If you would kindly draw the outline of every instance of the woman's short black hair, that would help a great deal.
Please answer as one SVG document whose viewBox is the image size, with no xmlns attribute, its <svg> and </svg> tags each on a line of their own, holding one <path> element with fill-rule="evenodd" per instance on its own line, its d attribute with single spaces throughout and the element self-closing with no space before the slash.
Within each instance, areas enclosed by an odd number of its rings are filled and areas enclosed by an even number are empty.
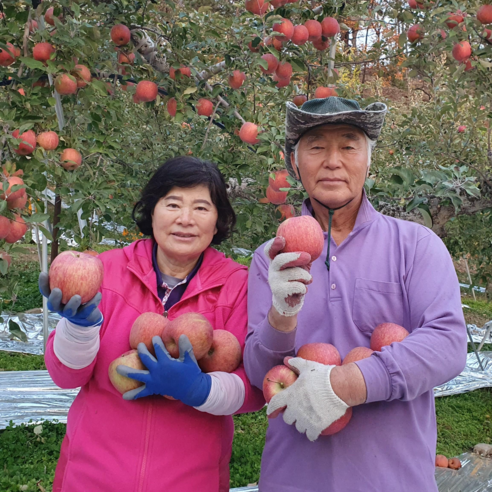
<svg viewBox="0 0 492 492">
<path fill-rule="evenodd" d="M 193 157 L 182 156 L 170 159 L 160 166 L 150 179 L 142 192 L 140 200 L 135 204 L 132 214 L 133 219 L 143 234 L 153 236 L 152 223 L 152 214 L 158 201 L 169 193 L 173 187 L 188 188 L 203 185 L 208 187 L 212 201 L 218 212 L 218 217 L 216 226 L 217 231 L 212 240 L 212 244 L 219 244 L 231 234 L 236 222 L 236 216 L 228 197 L 226 183 L 216 164 Z"/>
</svg>

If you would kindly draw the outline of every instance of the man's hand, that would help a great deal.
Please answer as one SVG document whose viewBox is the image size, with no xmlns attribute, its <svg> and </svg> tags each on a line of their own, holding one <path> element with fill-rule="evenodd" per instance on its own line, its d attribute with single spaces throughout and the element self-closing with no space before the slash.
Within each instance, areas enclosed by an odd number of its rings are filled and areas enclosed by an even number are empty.
<svg viewBox="0 0 492 492">
<path fill-rule="evenodd" d="M 272 293 L 272 301 L 273 307 L 277 310 L 280 315 L 288 317 L 295 316 L 302 308 L 304 301 L 304 297 L 307 291 L 307 285 L 312 282 L 312 277 L 308 271 L 308 268 L 311 262 L 311 256 L 305 252 L 279 253 L 285 246 L 285 238 L 278 236 L 268 242 L 265 248 L 265 253 L 270 261 L 268 276 L 268 280 Z"/>
<path fill-rule="evenodd" d="M 96 325 L 102 322 L 103 316 L 98 308 L 102 295 L 99 291 L 92 299 L 81 306 L 81 297 L 78 295 L 73 296 L 66 305 L 62 305 L 62 291 L 56 287 L 51 291 L 49 285 L 49 277 L 47 273 L 40 273 L 38 283 L 41 294 L 49 300 L 47 306 L 49 310 L 57 313 L 72 323 L 84 327 Z"/>
<path fill-rule="evenodd" d="M 288 364 L 299 374 L 298 379 L 290 386 L 273 397 L 270 402 L 267 409 L 267 415 L 271 415 L 275 411 L 286 407 L 283 416 L 284 421 L 290 425 L 295 424 L 298 431 L 306 434 L 309 440 L 313 441 L 317 439 L 323 430 L 344 415 L 349 406 L 336 395 L 331 387 L 330 374 L 335 365 L 326 365 L 296 357 L 288 360 Z"/>
<path fill-rule="evenodd" d="M 149 352 L 144 343 L 140 343 L 137 349 L 141 360 L 148 370 L 137 370 L 124 365 L 119 365 L 116 370 L 118 374 L 143 382 L 145 385 L 125 393 L 122 397 L 126 400 L 131 400 L 151 395 L 161 395 L 171 396 L 190 406 L 200 406 L 206 401 L 211 389 L 211 378 L 209 374 L 203 373 L 197 364 L 193 351 L 192 345 L 186 335 L 181 335 L 178 342 L 179 350 L 179 359 L 172 358 L 163 343 L 161 337 L 154 336 L 152 340 L 154 346 L 156 358 Z"/>
</svg>

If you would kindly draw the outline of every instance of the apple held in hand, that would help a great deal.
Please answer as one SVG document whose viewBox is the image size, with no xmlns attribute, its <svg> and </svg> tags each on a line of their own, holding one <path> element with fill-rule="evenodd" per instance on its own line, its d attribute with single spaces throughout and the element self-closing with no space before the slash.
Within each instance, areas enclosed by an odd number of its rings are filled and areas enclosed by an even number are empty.
<svg viewBox="0 0 492 492">
<path fill-rule="evenodd" d="M 213 328 L 205 316 L 199 313 L 185 313 L 168 322 L 162 334 L 162 339 L 165 346 L 171 356 L 175 358 L 179 358 L 179 349 L 178 344 L 179 338 L 183 333 L 187 336 L 193 348 L 194 354 L 197 360 L 201 359 L 211 349 L 213 338 Z"/>
<path fill-rule="evenodd" d="M 82 304 L 86 303 L 94 297 L 102 284 L 104 271 L 103 264 L 99 258 L 75 251 L 66 251 L 59 254 L 51 264 L 49 272 L 49 279 L 50 289 L 59 288 L 63 293 L 62 303 L 65 304 L 75 295 L 80 295 Z"/>
<path fill-rule="evenodd" d="M 329 436 L 337 433 L 344 429 L 348 423 L 351 419 L 352 415 L 352 407 L 349 407 L 346 411 L 344 415 L 334 422 L 331 425 L 321 432 L 321 436 Z"/>
<path fill-rule="evenodd" d="M 297 374 L 291 369 L 285 365 L 277 365 L 268 371 L 264 378 L 262 387 L 265 400 L 268 403 L 278 393 L 292 385 L 298 378 Z M 283 412 L 284 408 L 282 408 L 277 410 L 267 417 L 272 418 L 276 418 L 279 414 Z"/>
<path fill-rule="evenodd" d="M 213 331 L 213 338 L 211 347 L 208 351 L 198 362 L 199 367 L 206 373 L 218 371 L 230 373 L 238 367 L 242 358 L 242 353 L 241 346 L 237 338 L 230 332 L 226 330 L 222 330 L 218 329 Z"/>
<path fill-rule="evenodd" d="M 394 323 L 383 323 L 376 326 L 371 336 L 370 343 L 371 349 L 375 351 L 380 351 L 382 347 L 390 345 L 394 342 L 400 342 L 410 334 L 404 327 Z"/>
<path fill-rule="evenodd" d="M 114 387 L 122 394 L 126 392 L 137 388 L 143 385 L 144 383 L 135 380 L 121 375 L 116 372 L 117 365 L 125 365 L 138 370 L 145 370 L 146 368 L 140 360 L 137 350 L 131 350 L 126 352 L 110 363 L 108 371 L 109 378 Z"/>
<path fill-rule="evenodd" d="M 157 336 L 161 337 L 164 329 L 169 322 L 163 315 L 151 312 L 147 312 L 140 315 L 133 324 L 130 333 L 129 341 L 131 349 L 137 349 L 139 343 L 144 343 L 149 351 L 155 356 L 155 353 L 152 341 L 153 336 Z"/>
<path fill-rule="evenodd" d="M 332 365 L 341 366 L 341 357 L 336 347 L 328 343 L 309 343 L 301 346 L 297 353 L 297 357 L 304 358 L 302 359 L 318 362 L 327 365 Z"/>
<path fill-rule="evenodd" d="M 324 235 L 320 225 L 312 216 L 305 215 L 303 216 L 295 217 L 285 220 L 279 227 L 276 235 L 284 237 L 286 243 L 285 247 L 282 251 L 283 253 L 290 252 L 306 252 L 310 254 L 312 262 L 321 255 L 324 244 Z"/>
<path fill-rule="evenodd" d="M 364 359 L 370 357 L 374 351 L 367 347 L 356 347 L 347 354 L 343 360 L 342 365 L 346 365 L 346 364 Z"/>
</svg>

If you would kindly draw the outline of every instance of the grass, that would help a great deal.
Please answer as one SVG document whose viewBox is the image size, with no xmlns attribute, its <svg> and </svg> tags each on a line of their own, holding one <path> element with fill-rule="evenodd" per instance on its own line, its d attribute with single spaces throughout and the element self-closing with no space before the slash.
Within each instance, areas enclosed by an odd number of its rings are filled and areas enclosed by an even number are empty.
<svg viewBox="0 0 492 492">
<path fill-rule="evenodd" d="M 62 440 L 65 433 L 65 425 L 53 422 L 44 422 L 41 427 L 41 434 L 35 434 L 35 428 L 39 433 L 40 427 L 22 425 L 9 427 L 0 432 L 0 492 L 17 492 L 21 490 L 28 492 L 51 491 L 52 482 Z M 464 394 L 436 399 L 436 410 L 438 429 L 437 453 L 451 457 L 472 449 L 478 442 L 492 443 L 492 389 L 486 388 Z M 261 457 L 267 426 L 267 419 L 264 410 L 253 414 L 246 414 L 233 417 L 236 428 L 231 460 L 231 487 L 239 487 L 258 482 L 259 477 Z M 37 290 L 38 266 L 32 261 L 20 262 L 21 267 L 11 274 L 19 281 L 19 297 L 14 307 L 17 312 L 41 306 L 41 297 Z M 0 352 L 0 370 L 32 370 L 45 369 L 43 356 Z M 464 311 L 466 321 L 481 326 L 492 317 L 492 304 L 482 299 L 475 301 L 471 298 L 465 297 L 462 302 L 471 308 Z M 492 350 L 492 346 L 486 346 L 483 350 Z"/>
</svg>

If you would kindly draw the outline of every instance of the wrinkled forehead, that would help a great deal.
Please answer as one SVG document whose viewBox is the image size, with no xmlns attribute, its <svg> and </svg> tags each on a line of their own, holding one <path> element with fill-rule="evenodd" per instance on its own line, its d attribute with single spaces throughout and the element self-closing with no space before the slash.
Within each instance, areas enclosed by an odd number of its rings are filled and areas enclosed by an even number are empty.
<svg viewBox="0 0 492 492">
<path fill-rule="evenodd" d="M 343 124 L 325 124 L 310 129 L 307 131 L 300 137 L 299 142 L 308 143 L 319 140 L 331 140 L 335 138 L 357 142 L 358 141 L 365 141 L 366 137 L 363 130 L 353 125 Z"/>
</svg>

